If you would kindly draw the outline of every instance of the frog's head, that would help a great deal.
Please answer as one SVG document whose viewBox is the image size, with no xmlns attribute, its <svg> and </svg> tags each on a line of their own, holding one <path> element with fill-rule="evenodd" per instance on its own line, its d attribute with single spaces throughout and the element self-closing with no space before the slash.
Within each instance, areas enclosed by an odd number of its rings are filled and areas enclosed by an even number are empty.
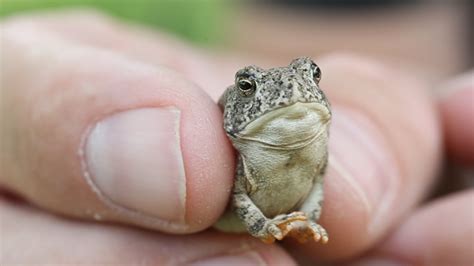
<svg viewBox="0 0 474 266">
<path fill-rule="evenodd" d="M 318 86 L 321 76 L 321 69 L 309 58 L 299 58 L 292 61 L 289 66 L 265 70 L 256 66 L 248 66 L 238 71 L 235 76 L 235 84 L 229 87 L 220 100 L 220 103 L 224 110 L 224 127 L 228 135 L 234 137 L 254 131 L 276 119 L 300 120 L 311 113 L 318 122 L 329 121 L 331 116 L 329 104 L 324 94 Z M 279 121 L 280 127 L 299 126 L 288 122 L 286 126 Z"/>
</svg>

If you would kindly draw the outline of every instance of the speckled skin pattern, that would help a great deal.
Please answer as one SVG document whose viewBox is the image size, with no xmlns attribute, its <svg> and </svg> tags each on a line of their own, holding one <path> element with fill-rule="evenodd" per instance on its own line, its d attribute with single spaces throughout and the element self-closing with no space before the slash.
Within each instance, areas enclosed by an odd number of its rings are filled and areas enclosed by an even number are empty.
<svg viewBox="0 0 474 266">
<path fill-rule="evenodd" d="M 267 243 L 282 239 L 287 235 L 294 237 L 302 242 L 312 239 L 325 243 L 329 240 L 326 230 L 317 223 L 322 211 L 323 193 L 323 179 L 328 159 L 327 146 L 331 116 L 330 106 L 328 101 L 318 84 L 321 77 L 321 70 L 310 58 L 299 58 L 292 61 L 289 66 L 265 70 L 256 66 L 249 66 L 237 71 L 235 84 L 227 88 L 218 102 L 224 113 L 224 128 L 232 143 L 239 153 L 236 171 L 236 178 L 232 193 L 232 199 L 228 210 L 215 226 L 219 230 L 233 232 L 241 232 L 245 231 Z"/>
</svg>

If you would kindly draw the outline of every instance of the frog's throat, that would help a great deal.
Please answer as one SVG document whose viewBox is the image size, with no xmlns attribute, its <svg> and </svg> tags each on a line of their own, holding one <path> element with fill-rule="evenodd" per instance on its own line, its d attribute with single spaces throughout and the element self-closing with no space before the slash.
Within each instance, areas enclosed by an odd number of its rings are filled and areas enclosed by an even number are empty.
<svg viewBox="0 0 474 266">
<path fill-rule="evenodd" d="M 278 150 L 294 150 L 303 148 L 309 145 L 321 136 L 324 132 L 322 129 L 321 131 L 319 131 L 315 134 L 303 139 L 300 139 L 294 142 L 279 144 L 268 142 L 262 139 L 258 138 L 247 137 L 243 136 L 239 137 L 241 143 L 243 141 L 248 141 L 256 143 L 261 145 L 269 149 Z"/>
<path fill-rule="evenodd" d="M 246 145 L 252 143 L 264 146 L 271 149 L 279 149 L 283 150 L 303 148 L 319 138 L 322 134 L 326 134 L 328 128 L 330 123 L 331 115 L 326 106 L 318 103 L 296 103 L 289 106 L 280 108 L 266 114 L 247 125 L 245 129 L 235 135 L 233 141 L 237 146 Z"/>
</svg>

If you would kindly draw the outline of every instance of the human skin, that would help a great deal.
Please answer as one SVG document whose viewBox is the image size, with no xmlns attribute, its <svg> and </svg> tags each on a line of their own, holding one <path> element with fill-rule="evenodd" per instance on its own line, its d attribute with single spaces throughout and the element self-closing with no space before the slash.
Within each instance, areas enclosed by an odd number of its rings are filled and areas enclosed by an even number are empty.
<svg viewBox="0 0 474 266">
<path fill-rule="evenodd" d="M 469 211 L 474 195 L 472 190 L 420 206 L 435 181 L 444 152 L 442 143 L 446 143 L 449 156 L 472 164 L 473 147 L 468 134 L 449 133 L 453 130 L 472 132 L 472 128 L 458 125 L 474 115 L 471 107 L 460 108 L 458 103 L 473 95 L 472 73 L 459 91 L 448 86 L 436 104 L 427 85 L 406 73 L 357 56 L 339 54 L 315 59 L 323 72 L 321 85 L 332 103 L 334 114 L 330 140 L 330 162 L 325 187 L 326 194 L 321 223 L 330 233 L 331 242 L 323 246 L 317 243 L 302 245 L 287 241 L 280 245 L 266 245 L 248 236 L 219 233 L 209 229 L 226 207 L 233 180 L 234 154 L 222 128 L 222 115 L 215 101 L 233 78 L 235 70 L 250 63 L 264 65 L 249 59 L 207 55 L 171 38 L 119 23 L 100 14 L 74 12 L 9 18 L 1 24 L 1 70 L 0 139 L 2 143 L 0 185 L 5 192 L 0 202 L 2 243 L 1 259 L 5 264 L 24 263 L 178 263 L 291 264 L 300 261 L 350 261 L 359 259 L 421 264 L 440 261 L 466 264 L 474 260 L 473 255 L 467 251 L 474 237 L 473 218 Z M 433 222 L 448 214 L 453 221 Z"/>
</svg>

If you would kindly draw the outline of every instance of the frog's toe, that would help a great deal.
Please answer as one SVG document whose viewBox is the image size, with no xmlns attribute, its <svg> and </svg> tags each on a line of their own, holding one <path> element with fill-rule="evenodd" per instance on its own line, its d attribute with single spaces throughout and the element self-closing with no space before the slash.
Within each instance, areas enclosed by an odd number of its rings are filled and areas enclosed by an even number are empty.
<svg viewBox="0 0 474 266">
<path fill-rule="evenodd" d="M 266 243 L 272 243 L 275 239 L 282 240 L 287 234 L 293 230 L 292 222 L 293 223 L 298 221 L 302 222 L 306 222 L 307 218 L 303 212 L 294 212 L 292 213 L 279 215 L 272 219 L 269 223 L 266 230 L 269 236 L 261 237 L 262 241 Z"/>
<path fill-rule="evenodd" d="M 313 238 L 316 242 L 321 241 L 322 244 L 326 244 L 328 241 L 329 240 L 327 232 L 322 226 L 314 222 L 310 222 L 309 225 L 310 228 L 312 232 Z"/>
<path fill-rule="evenodd" d="M 284 231 L 275 224 L 273 223 L 269 225 L 268 230 L 269 234 L 275 239 L 282 240 L 286 234 L 287 233 L 286 230 Z M 287 229 L 285 228 L 284 228 L 282 229 Z"/>
<path fill-rule="evenodd" d="M 273 243 L 276 240 L 282 240 L 291 229 L 292 228 L 287 228 L 290 226 L 280 228 L 274 221 L 270 221 L 267 227 L 266 232 L 264 235 L 259 237 L 260 238 L 262 242 L 269 244 Z"/>
<path fill-rule="evenodd" d="M 298 223 L 294 224 L 294 228 L 290 233 L 289 235 L 297 240 L 301 243 L 304 243 L 312 239 L 317 242 L 321 241 L 324 244 L 328 242 L 328 235 L 325 229 L 321 226 L 320 225 L 313 222 L 309 222 L 307 223 Z"/>
</svg>

